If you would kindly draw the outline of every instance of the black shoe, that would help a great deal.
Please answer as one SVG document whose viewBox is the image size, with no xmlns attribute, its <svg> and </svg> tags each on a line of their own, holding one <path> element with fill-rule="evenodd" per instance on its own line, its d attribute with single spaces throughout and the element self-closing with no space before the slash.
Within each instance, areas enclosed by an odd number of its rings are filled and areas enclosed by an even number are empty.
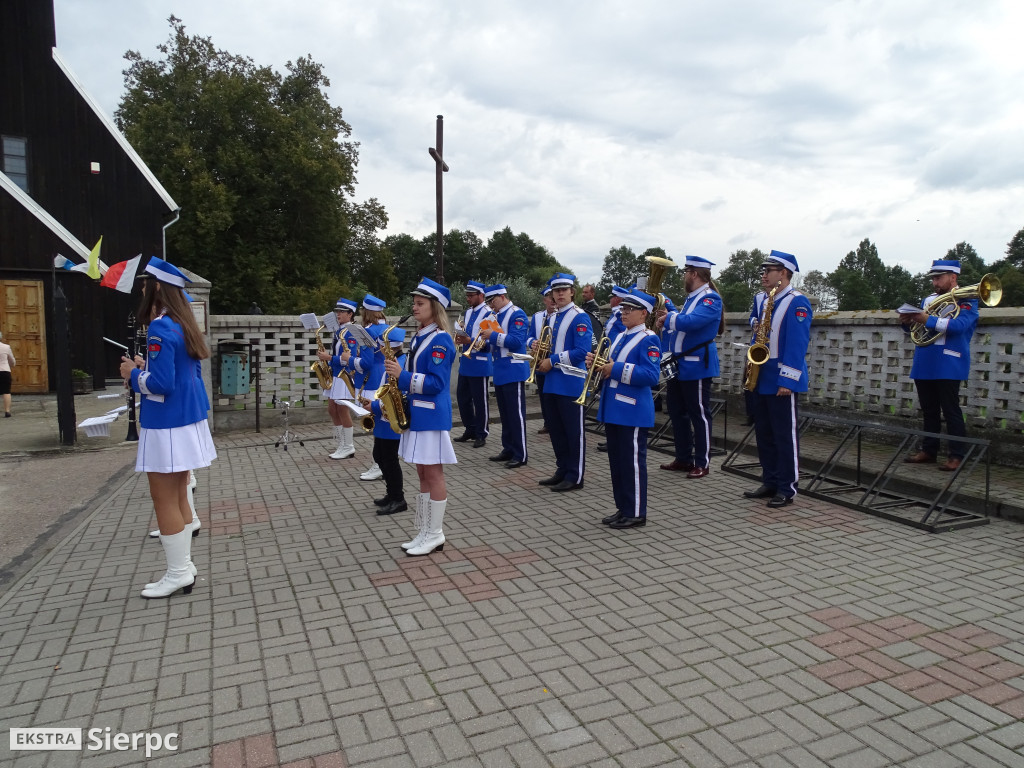
<svg viewBox="0 0 1024 768">
<path fill-rule="evenodd" d="M 485 446 L 486 442 L 486 437 L 479 437 L 475 439 L 473 444 L 473 448 L 480 448 Z"/>
<path fill-rule="evenodd" d="M 622 516 L 620 512 L 616 511 L 616 513 L 603 518 L 601 519 L 602 524 L 606 525 L 610 525 L 620 519 Z"/>
<path fill-rule="evenodd" d="M 12 413 L 10 412 L 5 412 L 5 418 L 9 418 L 12 417 Z"/>
<path fill-rule="evenodd" d="M 408 506 L 405 500 L 395 500 L 390 502 L 386 505 L 378 509 L 376 513 L 378 516 L 389 515 L 408 510 Z"/>
<path fill-rule="evenodd" d="M 583 488 L 583 480 L 577 483 L 564 479 L 556 485 L 552 486 L 551 490 L 557 492 L 563 492 L 575 490 Z"/>
<path fill-rule="evenodd" d="M 510 459 L 504 466 L 509 469 L 514 469 L 518 468 L 527 464 L 527 460 L 522 460 Z"/>
<path fill-rule="evenodd" d="M 761 498 L 769 498 L 776 495 L 776 489 L 770 487 L 763 484 L 753 491 L 747 491 L 743 492 L 743 496 L 750 499 Z"/>
<path fill-rule="evenodd" d="M 512 457 L 512 453 L 504 450 L 496 456 L 489 457 L 489 460 L 495 462 L 505 462 L 509 461 Z"/>
<path fill-rule="evenodd" d="M 386 506 L 392 502 L 389 496 L 384 497 L 379 499 L 374 499 L 373 504 L 379 507 L 383 507 Z"/>
<path fill-rule="evenodd" d="M 646 517 L 620 517 L 619 519 L 609 524 L 609 527 L 613 529 L 624 529 L 636 527 L 642 527 L 646 525 Z"/>
<path fill-rule="evenodd" d="M 473 435 L 468 432 L 464 432 L 460 437 L 453 439 L 453 442 L 467 442 L 473 439 Z"/>
<path fill-rule="evenodd" d="M 607 444 L 606 442 L 602 442 L 597 445 L 597 450 L 600 452 L 607 452 L 608 450 Z"/>
<path fill-rule="evenodd" d="M 793 498 L 784 496 L 780 494 L 775 494 L 767 503 L 767 507 L 777 508 L 786 506 L 793 503 Z"/>
<path fill-rule="evenodd" d="M 554 475 L 552 477 L 539 481 L 538 480 L 538 484 L 544 486 L 554 486 L 560 484 L 563 480 L 563 476 Z"/>
</svg>

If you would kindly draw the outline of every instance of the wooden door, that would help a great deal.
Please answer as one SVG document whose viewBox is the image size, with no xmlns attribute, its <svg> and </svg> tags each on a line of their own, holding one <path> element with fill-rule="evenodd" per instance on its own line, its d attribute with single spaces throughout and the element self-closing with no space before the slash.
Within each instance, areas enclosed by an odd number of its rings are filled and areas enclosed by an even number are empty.
<svg viewBox="0 0 1024 768">
<path fill-rule="evenodd" d="M 23 280 L 0 280 L 0 328 L 3 334 L 3 341 L 11 346 L 17 363 L 12 372 L 12 392 L 17 393 L 45 393 L 49 391 L 46 345 L 43 281 Z"/>
</svg>

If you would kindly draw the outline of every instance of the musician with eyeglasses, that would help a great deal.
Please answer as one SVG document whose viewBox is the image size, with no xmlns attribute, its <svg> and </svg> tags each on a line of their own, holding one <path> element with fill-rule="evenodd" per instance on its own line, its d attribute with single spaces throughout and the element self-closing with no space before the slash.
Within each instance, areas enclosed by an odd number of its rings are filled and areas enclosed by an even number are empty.
<svg viewBox="0 0 1024 768">
<path fill-rule="evenodd" d="M 541 291 L 543 304 L 542 308 L 530 316 L 529 334 L 526 343 L 527 349 L 532 349 L 535 342 L 540 339 L 548 320 L 555 312 L 554 300 L 551 294 L 551 287 L 549 282 Z M 547 405 L 543 395 L 545 375 L 535 370 L 535 382 L 541 407 L 542 421 L 542 426 L 536 434 L 549 434 L 549 421 L 550 421 L 547 411 Z"/>
<path fill-rule="evenodd" d="M 712 262 L 705 258 L 687 255 L 684 268 L 684 286 L 687 291 L 687 297 L 681 310 L 674 312 L 662 311 L 657 321 L 657 327 L 672 332 L 672 359 L 676 366 L 676 376 L 668 383 L 666 394 L 669 415 L 673 429 L 675 455 L 672 462 L 660 466 L 664 470 L 685 471 L 689 479 L 698 479 L 709 475 L 712 421 L 711 412 L 711 380 L 719 375 L 719 359 L 715 339 L 725 328 L 723 301 L 711 277 Z"/>
<path fill-rule="evenodd" d="M 454 442 L 467 442 L 472 440 L 474 448 L 484 447 L 489 431 L 489 386 L 492 373 L 492 362 L 490 350 L 485 343 L 478 349 L 469 350 L 469 346 L 478 339 L 481 329 L 480 324 L 491 316 L 491 311 L 485 302 L 485 284 L 471 280 L 466 283 L 465 294 L 467 306 L 463 322 L 463 329 L 455 334 L 455 343 L 463 346 L 462 352 L 469 352 L 468 356 L 460 354 L 456 396 L 459 413 L 464 429 L 463 434 Z"/>
<path fill-rule="evenodd" d="M 797 493 L 799 464 L 797 393 L 808 391 L 808 375 L 806 359 L 813 315 L 809 299 L 791 286 L 793 275 L 799 271 L 796 256 L 773 249 L 761 266 L 761 283 L 766 292 L 774 291 L 762 305 L 758 320 L 760 332 L 764 333 L 767 357 L 760 366 L 752 401 L 754 407 L 755 431 L 759 461 L 762 469 L 762 483 L 758 488 L 743 494 L 746 498 L 768 498 L 767 506 L 777 508 L 792 504 Z M 770 306 L 771 315 L 765 323 Z"/>
<path fill-rule="evenodd" d="M 659 383 L 661 358 L 661 340 L 656 332 L 645 327 L 647 318 L 654 309 L 657 298 L 634 288 L 621 302 L 620 307 L 624 329 L 609 348 L 607 360 L 600 371 L 603 377 L 597 419 L 605 424 L 615 512 L 602 519 L 602 523 L 614 529 L 641 527 L 646 524 L 647 506 L 647 438 L 649 430 L 654 424 L 654 410 L 652 390 Z M 588 369 L 593 364 L 594 356 L 591 352 L 586 361 Z"/>
<path fill-rule="evenodd" d="M 944 419 L 949 440 L 948 460 L 937 467 L 943 471 L 953 471 L 960 467 L 965 452 L 963 444 L 956 441 L 956 437 L 966 437 L 966 427 L 960 404 L 959 390 L 963 382 L 970 377 L 970 342 L 979 321 L 978 298 L 958 298 L 959 311 L 955 317 L 941 317 L 925 311 L 936 298 L 957 288 L 961 265 L 959 260 L 939 259 L 934 261 L 929 274 L 935 292 L 921 302 L 922 310 L 914 314 L 900 313 L 904 331 L 909 333 L 911 324 L 917 323 L 940 334 L 934 342 L 924 346 L 916 346 L 910 376 L 916 387 L 923 416 L 923 430 L 940 434 Z M 935 463 L 940 448 L 938 437 L 922 438 L 919 450 L 903 460 L 911 464 Z"/>
<path fill-rule="evenodd" d="M 591 350 L 593 332 L 589 317 L 574 301 L 575 276 L 565 273 L 556 273 L 550 280 L 556 311 L 547 321 L 553 335 L 550 356 L 538 362 L 536 370 L 545 375 L 543 398 L 548 402 L 549 434 L 556 459 L 556 470 L 552 476 L 538 482 L 556 492 L 574 491 L 583 487 L 585 468 L 584 406 L 576 402 L 583 390 L 585 383 L 584 377 L 577 375 Z"/>
<path fill-rule="evenodd" d="M 529 324 L 525 313 L 510 300 L 506 286 L 501 283 L 486 287 L 485 299 L 494 313 L 501 330 L 491 331 L 486 340 L 493 356 L 493 380 L 501 427 L 502 450 L 489 459 L 494 462 L 501 462 L 506 468 L 514 469 L 527 464 L 525 382 L 529 376 L 530 362 L 515 355 L 525 353 Z"/>
</svg>

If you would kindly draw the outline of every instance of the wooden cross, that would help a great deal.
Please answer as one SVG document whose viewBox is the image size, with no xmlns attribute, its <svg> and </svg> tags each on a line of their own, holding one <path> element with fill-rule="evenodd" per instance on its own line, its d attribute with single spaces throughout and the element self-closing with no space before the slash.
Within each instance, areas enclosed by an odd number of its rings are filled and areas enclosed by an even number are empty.
<svg viewBox="0 0 1024 768">
<path fill-rule="evenodd" d="M 443 172 L 448 172 L 449 168 L 443 159 L 443 116 L 438 114 L 436 125 L 436 148 L 432 147 L 427 150 L 435 162 L 436 186 L 436 212 L 437 224 L 435 253 L 437 268 L 436 281 L 444 285 L 443 266 Z"/>
</svg>

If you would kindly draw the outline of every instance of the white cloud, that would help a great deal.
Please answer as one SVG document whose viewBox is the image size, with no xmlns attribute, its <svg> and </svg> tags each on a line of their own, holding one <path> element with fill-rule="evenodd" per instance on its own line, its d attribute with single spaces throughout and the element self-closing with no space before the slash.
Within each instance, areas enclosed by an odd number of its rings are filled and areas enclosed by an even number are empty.
<svg viewBox="0 0 1024 768">
<path fill-rule="evenodd" d="M 606 0 L 593 2 L 426 0 L 248 2 L 57 0 L 58 45 L 89 88 L 113 112 L 121 92 L 122 53 L 130 47 L 150 57 L 167 36 L 166 16 L 181 16 L 190 33 L 211 37 L 217 46 L 276 67 L 307 53 L 325 66 L 333 102 L 341 106 L 361 146 L 357 195 L 378 198 L 390 212 L 390 231 L 422 236 L 434 230 L 434 172 L 426 148 L 434 145 L 434 115 L 445 114 L 446 228 L 472 229 L 484 239 L 504 225 L 529 234 L 585 279 L 598 277 L 607 249 L 626 243 L 639 252 L 656 244 L 675 257 L 696 252 L 724 264 L 733 249 L 776 247 L 799 255 L 803 269 L 830 269 L 865 236 L 877 243 L 882 259 L 916 271 L 954 244 L 967 239 L 988 261 L 999 257 L 1024 220 L 1024 161 L 1019 158 L 1024 110 L 1018 88 L 1024 68 L 1017 40 L 1024 6 L 1009 0 L 926 0 L 835 2 L 796 0 L 786 3 L 647 0 Z"/>
</svg>

